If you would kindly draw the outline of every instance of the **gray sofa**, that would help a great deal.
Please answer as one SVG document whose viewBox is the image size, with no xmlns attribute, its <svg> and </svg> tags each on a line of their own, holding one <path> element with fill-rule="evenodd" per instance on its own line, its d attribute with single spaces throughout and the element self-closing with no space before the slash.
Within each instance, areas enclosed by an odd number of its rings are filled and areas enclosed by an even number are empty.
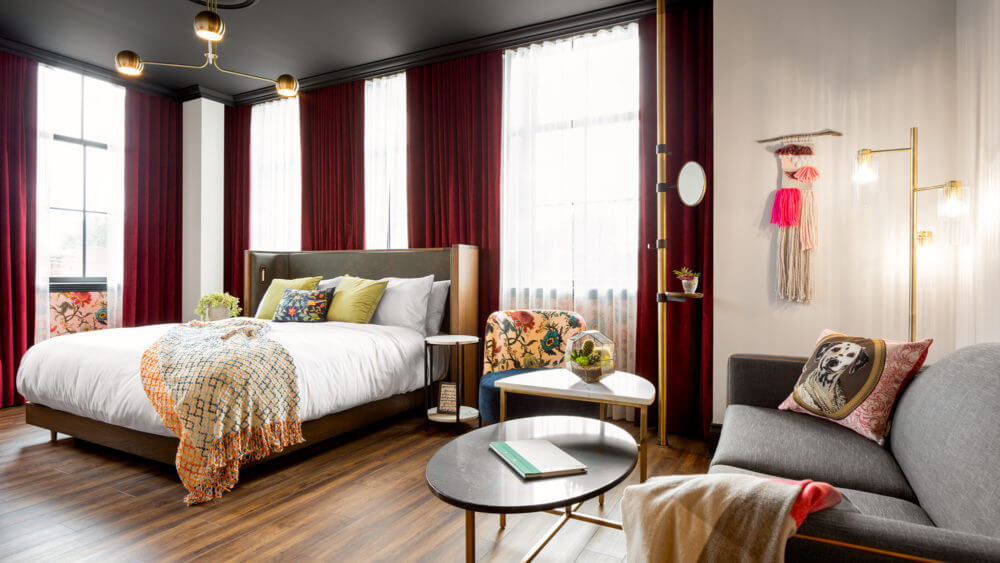
<svg viewBox="0 0 1000 563">
<path fill-rule="evenodd" d="M 903 392 L 896 405 L 885 448 L 833 422 L 802 414 L 776 410 L 801 372 L 805 359 L 756 355 L 733 355 L 729 362 L 729 401 L 718 446 L 709 473 L 749 473 L 828 482 L 842 490 L 845 500 L 838 506 L 809 516 L 797 534 L 913 556 L 952 561 L 1000 561 L 1000 344 L 983 344 L 962 349 L 924 369 Z M 788 560 L 890 560 L 890 555 L 794 536 L 785 548 Z"/>
</svg>

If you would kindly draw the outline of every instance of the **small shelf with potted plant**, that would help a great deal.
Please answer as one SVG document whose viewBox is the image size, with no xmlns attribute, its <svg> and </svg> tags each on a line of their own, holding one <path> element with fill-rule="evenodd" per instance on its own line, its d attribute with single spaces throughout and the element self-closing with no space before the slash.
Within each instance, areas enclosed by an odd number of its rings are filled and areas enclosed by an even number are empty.
<svg viewBox="0 0 1000 563">
<path fill-rule="evenodd" d="M 664 301 L 685 302 L 690 299 L 700 299 L 704 297 L 703 293 L 698 293 L 697 290 L 700 277 L 700 273 L 694 271 L 686 266 L 684 266 L 678 270 L 673 270 L 674 275 L 682 282 L 683 291 L 677 292 L 667 292 L 658 294 L 657 299 L 658 302 Z"/>
</svg>

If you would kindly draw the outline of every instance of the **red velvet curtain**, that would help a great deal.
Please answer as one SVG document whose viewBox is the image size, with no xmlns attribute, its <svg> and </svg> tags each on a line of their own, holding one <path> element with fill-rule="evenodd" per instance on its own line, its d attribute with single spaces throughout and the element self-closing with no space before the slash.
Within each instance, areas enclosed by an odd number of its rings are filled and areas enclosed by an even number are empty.
<svg viewBox="0 0 1000 563">
<path fill-rule="evenodd" d="M 302 162 L 302 250 L 344 250 L 364 248 L 364 81 L 354 81 L 300 94 L 300 119 Z"/>
<path fill-rule="evenodd" d="M 668 137 L 667 179 L 669 184 L 675 184 L 680 167 L 689 160 L 697 161 L 705 168 L 710 186 L 700 206 L 690 208 L 683 205 L 673 189 L 667 195 L 668 226 L 667 243 L 668 290 L 681 291 L 680 284 L 669 272 L 686 265 L 701 273 L 700 291 L 704 293 L 704 300 L 667 304 L 667 428 L 669 432 L 706 437 L 712 416 L 712 250 L 712 20 L 711 3 L 698 3 L 667 12 L 667 94 L 666 98 Z M 639 22 L 641 78 L 640 91 L 640 247 L 637 328 L 637 372 L 656 384 L 657 378 L 656 241 L 657 237 L 656 172 L 656 16 L 649 16 Z"/>
<path fill-rule="evenodd" d="M 0 372 L 0 406 L 7 407 L 23 403 L 23 397 L 16 391 L 15 380 L 20 358 L 33 342 L 35 306 L 35 248 L 36 178 L 37 62 L 0 52 L 0 239 Z"/>
<path fill-rule="evenodd" d="M 123 325 L 132 326 L 179 321 L 181 317 L 181 207 L 182 201 L 181 104 L 172 100 L 131 90 L 126 90 L 124 230 Z"/>
<path fill-rule="evenodd" d="M 250 198 L 250 126 L 251 106 L 225 107 L 224 151 L 224 290 L 239 298 L 243 307 L 244 251 L 249 248 L 250 218 L 249 206 Z M 244 311 L 243 315 L 249 315 L 253 312 Z"/>
<path fill-rule="evenodd" d="M 500 175 L 501 133 L 502 54 L 496 51 L 414 68 L 407 71 L 408 175 L 408 228 L 411 247 L 443 247 L 458 243 L 476 244 L 480 248 L 479 303 L 480 327 L 484 326 L 486 317 L 499 306 Z"/>
</svg>

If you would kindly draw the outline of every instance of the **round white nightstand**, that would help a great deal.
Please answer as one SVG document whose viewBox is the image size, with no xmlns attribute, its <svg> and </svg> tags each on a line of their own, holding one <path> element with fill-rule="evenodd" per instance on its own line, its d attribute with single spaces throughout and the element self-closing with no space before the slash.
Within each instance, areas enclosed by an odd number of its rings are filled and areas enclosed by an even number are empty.
<svg viewBox="0 0 1000 563">
<path fill-rule="evenodd" d="M 429 422 L 453 423 L 470 422 L 479 418 L 479 411 L 475 408 L 461 405 L 465 367 L 463 348 L 468 345 L 475 345 L 477 352 L 480 339 L 476 336 L 439 334 L 425 337 L 425 345 L 424 358 L 425 362 L 424 381 L 425 410 L 426 414 L 425 428 L 429 428 Z M 456 371 L 457 386 L 456 393 L 457 408 L 455 413 L 439 413 L 437 407 L 431 407 L 431 389 L 433 385 L 431 351 L 434 346 L 455 347 L 458 365 Z"/>
</svg>

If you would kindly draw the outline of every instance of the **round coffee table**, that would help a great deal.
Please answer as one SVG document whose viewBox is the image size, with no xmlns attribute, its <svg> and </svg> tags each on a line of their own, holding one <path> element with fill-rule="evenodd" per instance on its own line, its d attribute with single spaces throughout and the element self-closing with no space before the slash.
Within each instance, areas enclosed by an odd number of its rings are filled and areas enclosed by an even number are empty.
<svg viewBox="0 0 1000 563">
<path fill-rule="evenodd" d="M 475 430 L 453 440 L 441 448 L 428 463 L 425 474 L 430 489 L 439 498 L 466 511 L 466 561 L 473 561 L 475 557 L 474 525 L 476 512 L 497 513 L 522 513 L 544 511 L 556 514 L 561 517 L 527 555 L 525 560 L 531 560 L 570 518 L 619 529 L 621 525 L 616 522 L 575 512 L 581 503 L 604 493 L 622 482 L 635 468 L 638 457 L 638 448 L 635 440 L 629 433 L 615 425 L 588 418 L 561 416 L 544 416 L 511 420 Z M 542 439 L 548 440 L 587 466 L 587 473 L 569 476 L 524 480 L 488 447 L 491 441 Z"/>
</svg>

